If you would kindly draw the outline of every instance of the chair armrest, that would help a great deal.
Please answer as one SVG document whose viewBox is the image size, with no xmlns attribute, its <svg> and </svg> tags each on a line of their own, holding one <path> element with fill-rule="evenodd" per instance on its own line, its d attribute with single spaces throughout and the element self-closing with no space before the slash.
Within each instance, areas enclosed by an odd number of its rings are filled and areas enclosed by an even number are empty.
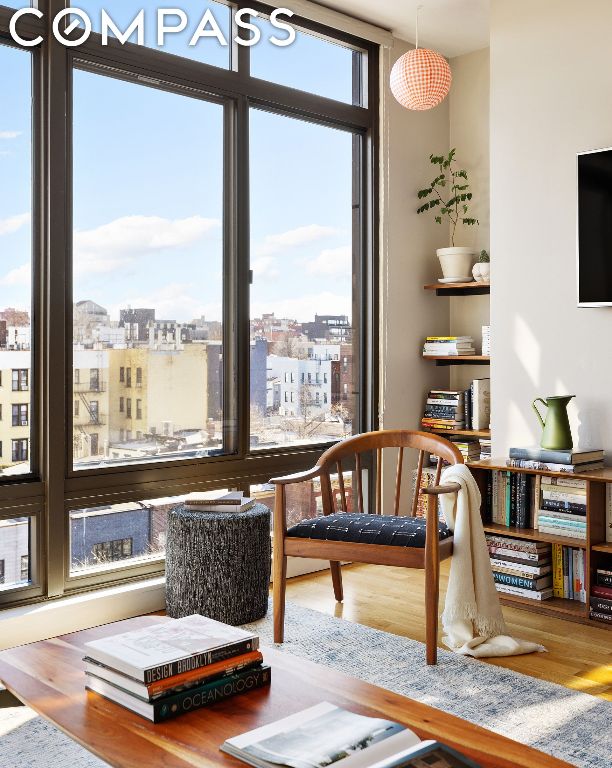
<svg viewBox="0 0 612 768">
<path fill-rule="evenodd" d="M 272 478 L 269 482 L 276 485 L 284 485 L 302 482 L 316 478 L 320 475 L 320 467 L 316 466 L 308 470 L 276 478 Z"/>
<path fill-rule="evenodd" d="M 433 486 L 428 488 L 424 488 L 420 489 L 420 493 L 426 495 L 440 495 L 448 493 L 454 493 L 459 491 L 461 487 L 459 483 L 449 483 L 445 485 Z"/>
</svg>

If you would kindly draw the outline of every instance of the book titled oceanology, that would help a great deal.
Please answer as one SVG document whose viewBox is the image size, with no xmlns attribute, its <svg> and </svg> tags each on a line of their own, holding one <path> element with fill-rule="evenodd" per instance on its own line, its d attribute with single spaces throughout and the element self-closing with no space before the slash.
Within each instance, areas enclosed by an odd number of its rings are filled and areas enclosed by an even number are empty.
<svg viewBox="0 0 612 768">
<path fill-rule="evenodd" d="M 202 616 L 195 615 L 179 619 L 166 619 L 147 627 L 89 642 L 85 646 L 87 655 L 85 659 L 86 687 L 156 723 L 229 697 L 269 685 L 271 672 L 259 650 L 259 640 L 256 635 Z"/>
</svg>

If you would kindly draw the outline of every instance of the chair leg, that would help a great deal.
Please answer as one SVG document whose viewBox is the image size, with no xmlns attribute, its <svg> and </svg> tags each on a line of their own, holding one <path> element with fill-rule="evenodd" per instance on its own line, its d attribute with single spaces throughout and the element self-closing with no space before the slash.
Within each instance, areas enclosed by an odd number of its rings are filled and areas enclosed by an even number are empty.
<svg viewBox="0 0 612 768">
<path fill-rule="evenodd" d="M 275 552 L 274 557 L 273 588 L 273 609 L 274 643 L 282 643 L 284 639 L 285 594 L 286 590 L 286 581 L 287 559 L 285 555 Z"/>
<path fill-rule="evenodd" d="M 343 602 L 343 591 L 341 567 L 339 562 L 335 561 L 330 561 L 330 565 L 335 598 L 337 602 Z"/>
<path fill-rule="evenodd" d="M 426 628 L 426 663 L 434 666 L 437 662 L 438 613 L 439 599 L 439 561 L 433 561 L 431 562 L 426 562 L 425 573 L 425 596 Z"/>
</svg>

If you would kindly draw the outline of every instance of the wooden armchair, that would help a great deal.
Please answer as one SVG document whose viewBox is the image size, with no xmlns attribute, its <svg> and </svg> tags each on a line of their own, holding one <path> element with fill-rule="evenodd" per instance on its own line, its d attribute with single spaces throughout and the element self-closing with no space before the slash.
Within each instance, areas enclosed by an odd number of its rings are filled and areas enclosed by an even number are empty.
<svg viewBox="0 0 612 768">
<path fill-rule="evenodd" d="M 354 436 L 340 442 L 326 451 L 311 470 L 270 480 L 275 485 L 273 599 L 275 642 L 283 642 L 287 556 L 325 559 L 330 561 L 334 592 L 337 602 L 343 599 L 342 577 L 340 565 L 342 561 L 425 569 L 426 651 L 427 664 L 435 664 L 437 659 L 437 641 L 440 561 L 451 556 L 453 544 L 451 532 L 438 520 L 437 505 L 430 497 L 459 490 L 458 484 L 439 485 L 443 459 L 452 464 L 463 463 L 463 458 L 457 447 L 446 439 L 430 433 L 400 430 L 384 430 Z M 286 507 L 286 485 L 320 478 L 323 516 L 304 520 L 287 530 Z M 416 488 L 408 516 L 399 516 L 403 455 L 406 448 L 419 450 Z M 382 453 L 385 448 L 398 449 L 393 515 L 382 515 Z M 362 470 L 362 454 L 371 452 L 376 456 L 375 514 L 364 513 Z M 358 513 L 348 512 L 348 498 L 342 471 L 342 459 L 350 459 L 354 466 L 356 481 L 355 496 Z M 419 491 L 425 452 L 436 454 L 438 459 L 434 486 Z M 416 516 L 419 492 L 429 496 L 425 520 Z M 333 490 L 331 477 L 337 473 L 339 489 Z"/>
</svg>

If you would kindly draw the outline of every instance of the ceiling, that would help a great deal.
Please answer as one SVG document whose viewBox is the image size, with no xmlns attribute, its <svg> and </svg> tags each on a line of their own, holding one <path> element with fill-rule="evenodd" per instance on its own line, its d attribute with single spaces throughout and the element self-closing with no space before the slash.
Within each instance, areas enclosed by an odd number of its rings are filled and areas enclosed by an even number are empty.
<svg viewBox="0 0 612 768">
<path fill-rule="evenodd" d="M 415 43 L 415 15 L 417 6 L 423 6 L 419 13 L 419 46 L 432 48 L 450 57 L 489 47 L 489 0 L 318 0 L 320 4 L 390 30 L 398 37 L 410 42 Z"/>
</svg>

